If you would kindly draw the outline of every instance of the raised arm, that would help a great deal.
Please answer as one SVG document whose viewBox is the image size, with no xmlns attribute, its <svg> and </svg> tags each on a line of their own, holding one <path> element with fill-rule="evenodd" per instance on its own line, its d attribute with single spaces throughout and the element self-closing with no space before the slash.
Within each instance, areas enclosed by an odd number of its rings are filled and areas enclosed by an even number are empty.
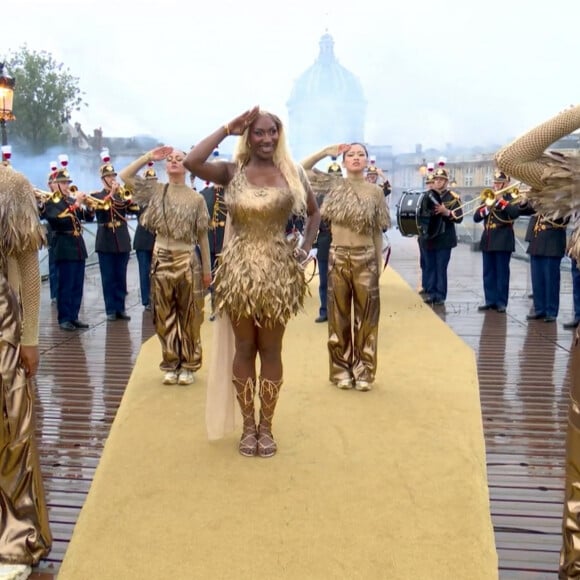
<svg viewBox="0 0 580 580">
<path fill-rule="evenodd" d="M 337 144 L 328 146 L 302 160 L 300 164 L 306 171 L 311 171 L 317 163 L 326 157 L 330 156 L 337 157 L 349 149 L 350 146 L 346 144 Z"/>
<path fill-rule="evenodd" d="M 160 161 L 166 158 L 174 149 L 170 146 L 162 146 L 156 148 L 141 156 L 118 173 L 121 180 L 130 187 L 135 187 L 135 177 L 140 170 L 151 161 Z"/>
<path fill-rule="evenodd" d="M 231 180 L 235 172 L 235 164 L 227 162 L 209 162 L 208 159 L 213 151 L 227 136 L 234 135 L 240 136 L 257 116 L 259 112 L 259 107 L 254 107 L 235 118 L 218 129 L 195 145 L 187 155 L 183 163 L 184 167 L 203 180 L 212 182 L 223 186 L 227 186 Z"/>
<path fill-rule="evenodd" d="M 547 164 L 548 158 L 543 156 L 547 148 L 553 143 L 576 130 L 580 127 L 580 105 L 564 111 L 521 136 L 510 144 L 502 148 L 496 155 L 496 161 L 499 168 L 506 173 L 538 190 L 543 189 L 545 185 L 542 179 L 543 174 Z"/>
</svg>

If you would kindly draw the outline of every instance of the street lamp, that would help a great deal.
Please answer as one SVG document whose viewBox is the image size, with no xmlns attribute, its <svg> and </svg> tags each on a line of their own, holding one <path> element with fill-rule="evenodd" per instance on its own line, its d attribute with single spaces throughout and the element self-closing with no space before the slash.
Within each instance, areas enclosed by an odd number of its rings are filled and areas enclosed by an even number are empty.
<svg viewBox="0 0 580 580">
<path fill-rule="evenodd" d="M 421 176 L 422 180 L 422 187 L 424 190 L 426 182 L 426 177 L 428 170 L 425 159 L 422 159 L 422 164 L 419 168 L 419 172 Z"/>
<path fill-rule="evenodd" d="M 5 68 L 5 63 L 0 63 L 0 124 L 1 140 L 2 146 L 7 146 L 6 121 L 16 120 L 12 112 L 13 108 L 13 97 L 15 84 L 15 80 L 4 72 Z"/>
</svg>

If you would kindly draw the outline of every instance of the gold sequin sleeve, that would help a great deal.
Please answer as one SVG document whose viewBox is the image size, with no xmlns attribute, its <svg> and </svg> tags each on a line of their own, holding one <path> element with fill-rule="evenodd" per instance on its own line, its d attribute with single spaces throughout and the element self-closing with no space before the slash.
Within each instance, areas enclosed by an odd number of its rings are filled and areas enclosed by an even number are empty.
<svg viewBox="0 0 580 580">
<path fill-rule="evenodd" d="M 39 334 L 39 320 L 41 283 L 38 253 L 37 251 L 27 251 L 22 253 L 18 253 L 9 258 L 7 262 L 8 268 L 8 280 L 19 299 L 22 310 L 22 327 L 21 344 L 25 346 L 38 346 Z"/>
</svg>

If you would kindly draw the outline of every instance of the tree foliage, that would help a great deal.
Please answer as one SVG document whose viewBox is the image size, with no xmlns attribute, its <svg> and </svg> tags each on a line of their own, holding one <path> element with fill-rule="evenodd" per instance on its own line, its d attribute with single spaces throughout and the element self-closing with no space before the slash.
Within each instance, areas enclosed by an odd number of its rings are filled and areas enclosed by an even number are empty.
<svg viewBox="0 0 580 580">
<path fill-rule="evenodd" d="M 16 80 L 13 109 L 16 120 L 10 123 L 10 140 L 18 143 L 36 153 L 42 153 L 48 148 L 62 141 L 62 122 L 69 119 L 72 111 L 78 111 L 84 105 L 82 92 L 78 85 L 79 79 L 71 75 L 69 71 L 62 63 L 58 63 L 49 52 L 31 50 L 25 45 L 6 58 L 6 70 Z"/>
</svg>

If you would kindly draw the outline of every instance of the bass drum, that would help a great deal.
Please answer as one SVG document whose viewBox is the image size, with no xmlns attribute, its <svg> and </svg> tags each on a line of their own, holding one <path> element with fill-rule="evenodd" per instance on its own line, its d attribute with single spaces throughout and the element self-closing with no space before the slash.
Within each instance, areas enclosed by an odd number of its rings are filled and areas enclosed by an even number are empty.
<svg viewBox="0 0 580 580">
<path fill-rule="evenodd" d="M 397 222 L 398 228 L 403 236 L 419 236 L 425 239 L 429 239 L 439 234 L 444 227 L 444 223 L 441 217 L 433 212 L 434 201 L 428 192 L 404 191 L 397 207 Z"/>
</svg>

